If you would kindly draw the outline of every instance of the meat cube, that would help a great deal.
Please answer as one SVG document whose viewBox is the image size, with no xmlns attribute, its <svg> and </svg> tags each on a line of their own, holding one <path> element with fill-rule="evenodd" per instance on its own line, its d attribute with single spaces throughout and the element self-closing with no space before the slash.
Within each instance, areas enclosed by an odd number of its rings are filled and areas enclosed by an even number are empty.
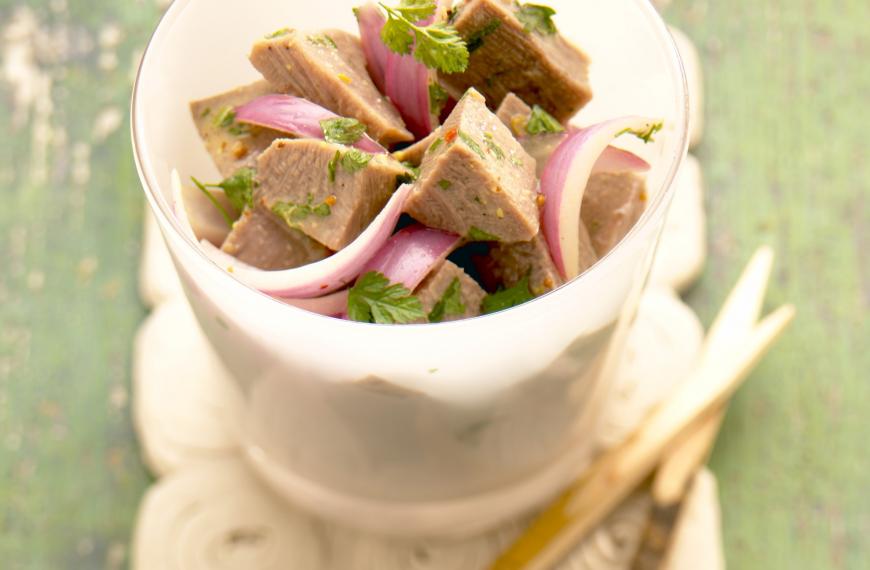
<svg viewBox="0 0 870 570">
<path fill-rule="evenodd" d="M 291 29 L 256 42 L 249 57 L 251 61 L 276 90 L 308 99 L 342 116 L 356 118 L 367 126 L 369 135 L 384 144 L 411 141 L 415 138 L 407 129 L 397 110 L 377 89 L 367 72 L 365 56 L 358 38 L 343 31 L 333 30 L 308 34 Z"/>
<path fill-rule="evenodd" d="M 566 133 L 550 133 L 546 132 L 533 135 L 527 133 L 526 129 L 533 109 L 513 93 L 509 93 L 498 108 L 497 115 L 501 121 L 510 128 L 512 132 L 519 140 L 525 150 L 536 161 L 536 174 L 540 179 L 550 157 L 558 146 L 564 141 Z"/>
<path fill-rule="evenodd" d="M 441 75 L 441 80 L 451 92 L 462 92 L 471 87 L 479 89 L 495 109 L 511 91 L 530 105 L 539 105 L 563 122 L 575 115 L 592 97 L 588 76 L 588 57 L 559 34 L 551 20 L 546 18 L 535 20 L 534 16 L 539 7 L 519 4 L 510 0 L 469 0 L 456 8 L 452 23 L 469 44 L 470 58 L 467 70 L 459 74 Z"/>
<path fill-rule="evenodd" d="M 532 112 L 532 108 L 527 105 L 523 100 L 511 92 L 503 99 L 496 112 L 496 116 L 509 128 L 514 136 L 518 138 L 526 134 L 525 127 Z"/>
<path fill-rule="evenodd" d="M 563 280 L 551 257 L 548 245 L 543 235 L 539 234 L 531 241 L 512 244 L 498 244 L 492 248 L 487 269 L 494 281 L 506 288 L 512 287 L 528 274 L 530 290 L 537 297 L 562 285 Z M 588 234 L 584 226 L 580 227 L 580 256 L 581 272 L 589 268 L 597 262 L 598 258 L 593 248 Z"/>
<path fill-rule="evenodd" d="M 223 244 L 223 251 L 234 256 L 241 261 L 264 270 L 279 270 L 299 267 L 325 258 L 330 254 L 329 250 L 300 231 L 282 228 L 264 208 L 247 209 L 235 224 Z"/>
<path fill-rule="evenodd" d="M 222 177 L 229 177 L 242 167 L 251 167 L 255 165 L 256 157 L 277 138 L 284 135 L 269 129 L 238 124 L 234 120 L 233 109 L 254 99 L 275 92 L 268 82 L 261 80 L 254 83 L 208 98 L 192 102 L 190 108 L 193 119 L 209 153 Z"/>
<path fill-rule="evenodd" d="M 599 173 L 592 176 L 587 185 L 581 208 L 581 218 L 591 238 L 593 247 L 600 258 L 610 251 L 627 235 L 644 211 L 647 198 L 645 180 L 636 174 L 628 172 L 621 173 Z"/>
<path fill-rule="evenodd" d="M 403 149 L 393 153 L 394 158 L 399 161 L 408 163 L 414 166 L 419 166 L 432 143 L 436 140 L 441 137 L 441 128 L 437 127 L 434 131 L 424 138 L 417 142 Z"/>
<path fill-rule="evenodd" d="M 254 193 L 254 202 L 267 209 L 280 224 L 300 230 L 334 251 L 342 249 L 355 239 L 381 210 L 396 188 L 398 179 L 408 174 L 406 168 L 386 154 L 369 155 L 356 149 L 312 139 L 279 139 L 259 157 L 257 171 L 258 185 Z"/>
<path fill-rule="evenodd" d="M 461 100 L 442 127 L 443 136 L 433 142 L 423 160 L 420 177 L 406 204 L 406 211 L 425 225 L 459 234 L 473 241 L 499 241 L 508 242 L 529 241 L 539 232 L 539 212 L 535 203 L 536 193 L 535 163 L 500 121 L 486 107 L 484 97 L 471 89 Z"/>
<path fill-rule="evenodd" d="M 480 315 L 480 307 L 486 294 L 476 281 L 466 274 L 460 267 L 449 261 L 445 261 L 438 267 L 416 288 L 415 294 L 420 300 L 424 311 L 432 322 L 442 322 L 459 320 Z"/>
</svg>

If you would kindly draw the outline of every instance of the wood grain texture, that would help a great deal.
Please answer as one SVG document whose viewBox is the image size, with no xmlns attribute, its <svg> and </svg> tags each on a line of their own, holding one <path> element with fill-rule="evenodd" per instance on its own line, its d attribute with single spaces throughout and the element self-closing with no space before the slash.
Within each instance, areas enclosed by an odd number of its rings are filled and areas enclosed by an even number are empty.
<svg viewBox="0 0 870 570">
<path fill-rule="evenodd" d="M 870 459 L 865 442 L 870 412 L 870 327 L 866 319 L 870 302 L 870 228 L 867 145 L 870 39 L 870 5 L 864 0 L 728 0 L 675 0 L 665 15 L 696 41 L 704 61 L 707 91 L 707 137 L 698 151 L 707 181 L 712 253 L 704 279 L 690 293 L 690 301 L 709 321 L 752 251 L 761 243 L 771 243 L 779 253 L 770 303 L 795 302 L 799 319 L 734 402 L 712 463 L 721 480 L 729 567 L 740 569 L 859 569 L 870 559 Z M 129 146 L 127 111 L 133 62 L 160 15 L 156 0 L 0 0 L 0 25 L 4 78 L 0 78 L 0 130 L 13 136 L 0 137 L 0 431 L 0 557 L 4 569 L 121 568 L 126 564 L 126 545 L 137 503 L 149 481 L 139 462 L 126 405 L 132 336 L 144 313 L 135 291 L 142 200 Z M 17 23 L 25 11 L 40 32 L 24 71 L 9 62 Z"/>
</svg>

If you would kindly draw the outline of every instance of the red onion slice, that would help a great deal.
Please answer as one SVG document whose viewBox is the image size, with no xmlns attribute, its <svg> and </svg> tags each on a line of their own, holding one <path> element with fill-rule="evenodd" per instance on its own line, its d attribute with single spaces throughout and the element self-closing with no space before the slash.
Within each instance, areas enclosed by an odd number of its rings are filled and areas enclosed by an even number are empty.
<svg viewBox="0 0 870 570">
<path fill-rule="evenodd" d="M 391 283 L 401 283 L 411 291 L 415 290 L 437 264 L 443 261 L 459 244 L 461 240 L 460 236 L 415 224 L 401 230 L 391 237 L 366 265 L 361 274 L 376 271 L 387 277 Z"/>
<path fill-rule="evenodd" d="M 659 125 L 662 121 L 641 117 L 624 117 L 597 124 L 568 135 L 548 161 L 541 180 L 541 190 L 546 198 L 543 214 L 543 230 L 551 251 L 554 262 L 565 279 L 569 281 L 580 274 L 579 252 L 580 210 L 586 186 L 597 162 L 613 140 L 621 134 L 632 131 L 639 132 L 651 131 L 655 125 Z"/>
<path fill-rule="evenodd" d="M 298 137 L 311 138 L 323 140 L 324 136 L 320 122 L 324 120 L 338 118 L 336 114 L 308 100 L 288 95 L 272 94 L 259 97 L 235 109 L 237 121 L 288 133 Z M 361 139 L 352 145 L 360 150 L 376 154 L 384 154 L 388 151 L 367 135 L 363 135 Z"/>
<path fill-rule="evenodd" d="M 356 13 L 362 42 L 370 73 L 377 86 L 393 103 L 399 111 L 409 130 L 419 139 L 429 135 L 435 127 L 431 110 L 429 84 L 436 80 L 436 75 L 410 55 L 399 55 L 387 49 L 381 38 L 381 32 L 386 20 L 378 7 L 370 3 L 358 9 Z M 436 2 L 436 13 L 417 24 L 428 25 L 434 21 L 438 12 L 438 2 Z"/>
<path fill-rule="evenodd" d="M 355 13 L 357 18 L 362 46 L 367 62 L 367 67 L 372 80 L 382 93 L 386 93 L 386 72 L 388 56 L 391 53 L 381 39 L 380 34 L 386 20 L 378 7 L 370 2 L 356 9 Z"/>
<path fill-rule="evenodd" d="M 214 262 L 244 283 L 263 292 L 277 297 L 297 299 L 309 299 L 323 296 L 343 288 L 355 279 L 369 260 L 375 255 L 391 236 L 412 186 L 403 184 L 394 194 L 383 209 L 361 235 L 345 248 L 326 259 L 297 268 L 279 271 L 264 271 L 243 263 L 207 242 L 201 244 L 203 250 Z"/>
<path fill-rule="evenodd" d="M 640 157 L 628 151 L 612 146 L 608 146 L 602 153 L 596 162 L 592 170 L 592 174 L 607 172 L 626 172 L 645 173 L 649 171 L 651 167 L 649 163 Z"/>
</svg>

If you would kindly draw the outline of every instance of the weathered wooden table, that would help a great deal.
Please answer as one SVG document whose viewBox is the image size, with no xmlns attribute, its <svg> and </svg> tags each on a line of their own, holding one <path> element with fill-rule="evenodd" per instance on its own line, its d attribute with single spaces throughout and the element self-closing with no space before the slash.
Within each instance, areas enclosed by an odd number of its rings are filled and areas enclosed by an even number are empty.
<svg viewBox="0 0 870 570">
<path fill-rule="evenodd" d="M 780 254 L 771 303 L 796 302 L 800 319 L 737 398 L 712 462 L 721 482 L 729 563 L 736 569 L 867 569 L 870 549 L 870 457 L 866 441 L 870 419 L 870 240 L 868 139 L 870 78 L 870 4 L 865 0 L 798 2 L 779 0 L 681 0 L 669 8 L 666 16 L 696 40 L 705 60 L 708 133 L 698 153 L 706 172 L 713 256 L 703 280 L 690 294 L 690 302 L 709 320 L 752 250 L 762 242 L 773 244 Z M 120 568 L 126 565 L 127 542 L 137 503 L 149 480 L 139 461 L 129 418 L 128 394 L 131 339 L 144 313 L 135 289 L 143 203 L 129 145 L 127 109 L 135 62 L 160 13 L 159 1 L 114 2 L 107 0 L 0 0 L 0 133 L 0 267 L 0 566 L 11 569 Z"/>
</svg>

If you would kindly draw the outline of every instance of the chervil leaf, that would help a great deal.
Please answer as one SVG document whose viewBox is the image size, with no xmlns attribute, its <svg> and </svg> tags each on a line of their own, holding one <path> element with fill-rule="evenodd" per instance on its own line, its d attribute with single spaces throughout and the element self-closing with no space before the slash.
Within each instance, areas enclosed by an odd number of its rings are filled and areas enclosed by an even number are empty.
<svg viewBox="0 0 870 570">
<path fill-rule="evenodd" d="M 276 215 L 283 219 L 289 227 L 298 229 L 301 222 L 312 215 L 323 217 L 331 216 L 331 208 L 328 203 L 324 202 L 316 205 L 313 202 L 314 199 L 313 194 L 309 194 L 306 203 L 296 203 L 280 201 L 273 204 L 270 210 Z"/>
<path fill-rule="evenodd" d="M 417 18 L 414 7 L 403 7 L 391 8 L 381 3 L 380 5 L 387 14 L 387 20 L 380 35 L 384 43 L 391 51 L 403 55 L 413 53 L 415 58 L 428 67 L 446 73 L 456 73 L 464 71 L 468 64 L 469 53 L 465 42 L 453 27 L 442 23 L 436 23 L 426 26 L 420 26 L 415 23 L 423 18 Z M 412 0 L 408 3 L 423 4 L 416 0 Z"/>
<path fill-rule="evenodd" d="M 645 142 L 643 143 L 649 143 L 654 141 L 653 136 L 663 128 L 663 122 L 659 122 L 648 125 L 645 129 L 626 129 L 617 134 L 618 137 L 624 134 L 632 134 Z"/>
<path fill-rule="evenodd" d="M 467 235 L 467 239 L 473 242 L 493 242 L 500 241 L 499 237 L 489 233 L 474 226 L 472 226 L 469 230 Z"/>
<path fill-rule="evenodd" d="M 526 125 L 526 132 L 531 135 L 536 135 L 548 133 L 559 133 L 564 132 L 565 128 L 562 124 L 546 111 L 538 105 L 534 105 L 530 116 Z"/>
<path fill-rule="evenodd" d="M 328 142 L 337 144 L 350 145 L 356 143 L 362 138 L 366 131 L 366 126 L 356 119 L 350 118 L 339 117 L 332 119 L 328 119 L 320 121 L 320 125 L 323 131 L 324 139 Z"/>
<path fill-rule="evenodd" d="M 390 284 L 389 280 L 382 274 L 377 272 L 369 272 L 359 278 L 353 288 L 349 290 L 348 305 L 348 317 L 354 321 L 384 324 L 406 324 L 426 318 L 420 300 L 401 284 Z"/>
<path fill-rule="evenodd" d="M 437 8 L 435 0 L 401 0 L 399 5 L 396 9 L 406 18 L 412 22 L 416 22 L 427 19 L 434 14 Z"/>
<path fill-rule="evenodd" d="M 516 13 L 517 18 L 524 24 L 524 28 L 526 32 L 533 32 L 542 35 L 551 35 L 556 34 L 558 30 L 552 18 L 556 13 L 553 8 L 546 6 L 534 4 L 520 5 Z"/>
<path fill-rule="evenodd" d="M 466 307 L 462 302 L 460 278 L 456 277 L 451 283 L 445 291 L 442 297 L 436 304 L 428 316 L 429 322 L 434 323 L 443 321 L 445 317 L 465 315 Z"/>
<path fill-rule="evenodd" d="M 483 301 L 482 306 L 482 313 L 489 314 L 501 311 L 515 307 L 525 303 L 535 298 L 530 290 L 529 281 L 529 276 L 527 275 L 513 287 L 501 290 L 493 294 L 488 295 Z"/>
<path fill-rule="evenodd" d="M 349 173 L 354 173 L 364 169 L 374 157 L 372 155 L 359 150 L 355 148 L 351 148 L 342 155 L 340 160 L 340 164 L 343 169 Z"/>
<path fill-rule="evenodd" d="M 206 186 L 194 177 L 190 177 L 195 185 L 207 198 L 210 202 L 221 214 L 230 228 L 232 228 L 234 221 L 230 215 L 224 207 L 206 187 Z"/>
<path fill-rule="evenodd" d="M 255 171 L 251 168 L 245 167 L 239 169 L 230 177 L 224 180 L 217 186 L 223 189 L 230 202 L 236 210 L 241 211 L 253 205 L 253 190 L 255 183 Z"/>
</svg>

